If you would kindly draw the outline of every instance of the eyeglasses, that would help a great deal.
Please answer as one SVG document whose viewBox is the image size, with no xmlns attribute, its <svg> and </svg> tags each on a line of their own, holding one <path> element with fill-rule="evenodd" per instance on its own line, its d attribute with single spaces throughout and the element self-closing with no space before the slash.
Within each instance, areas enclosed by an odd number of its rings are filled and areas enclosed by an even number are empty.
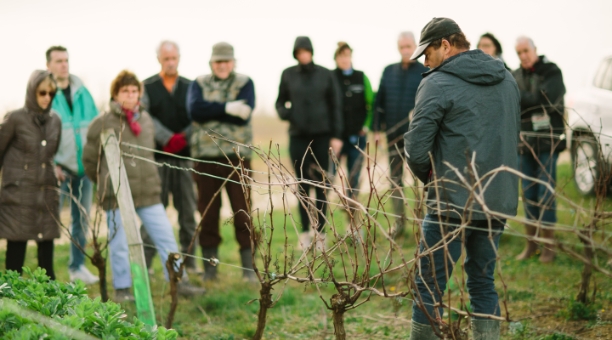
<svg viewBox="0 0 612 340">
<path fill-rule="evenodd" d="M 43 90 L 38 92 L 38 95 L 42 97 L 46 96 L 48 94 L 52 99 L 56 94 L 56 92 L 54 91 L 47 91 Z"/>
</svg>

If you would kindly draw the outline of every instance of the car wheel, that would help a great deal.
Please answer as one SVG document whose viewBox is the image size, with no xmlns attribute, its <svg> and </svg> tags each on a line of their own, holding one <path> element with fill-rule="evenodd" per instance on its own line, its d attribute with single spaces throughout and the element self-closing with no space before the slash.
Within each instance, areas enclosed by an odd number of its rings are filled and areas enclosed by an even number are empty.
<svg viewBox="0 0 612 340">
<path fill-rule="evenodd" d="M 595 195 L 597 186 L 601 186 L 606 184 L 600 183 L 601 175 L 603 168 L 601 153 L 600 153 L 597 142 L 593 136 L 578 136 L 572 148 L 572 159 L 574 174 L 574 181 L 579 192 L 583 195 Z"/>
</svg>

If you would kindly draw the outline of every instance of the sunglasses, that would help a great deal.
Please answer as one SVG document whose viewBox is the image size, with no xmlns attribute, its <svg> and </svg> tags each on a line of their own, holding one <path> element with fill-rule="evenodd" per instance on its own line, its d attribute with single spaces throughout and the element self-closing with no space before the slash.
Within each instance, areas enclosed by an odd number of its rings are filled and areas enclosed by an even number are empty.
<svg viewBox="0 0 612 340">
<path fill-rule="evenodd" d="M 56 92 L 54 91 L 49 91 L 41 90 L 43 91 L 38 91 L 38 95 L 42 97 L 46 96 L 48 94 L 52 99 L 56 94 Z"/>
</svg>

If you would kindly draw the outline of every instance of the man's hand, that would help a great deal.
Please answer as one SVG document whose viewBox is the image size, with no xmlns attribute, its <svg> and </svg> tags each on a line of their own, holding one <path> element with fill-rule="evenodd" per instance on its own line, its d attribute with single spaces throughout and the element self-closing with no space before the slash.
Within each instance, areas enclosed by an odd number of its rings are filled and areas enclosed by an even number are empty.
<svg viewBox="0 0 612 340">
<path fill-rule="evenodd" d="M 235 116 L 247 121 L 252 110 L 250 106 L 246 104 L 244 100 L 237 100 L 235 101 L 230 101 L 225 104 L 225 110 L 227 114 Z"/>
<path fill-rule="evenodd" d="M 64 182 L 66 179 L 65 173 L 64 173 L 62 168 L 58 165 L 55 166 L 55 171 L 56 177 L 60 182 Z"/>
<path fill-rule="evenodd" d="M 343 143 L 344 142 L 340 139 L 336 138 L 332 138 L 330 141 L 330 146 L 332 149 L 332 150 L 337 157 L 339 156 L 342 149 Z"/>
<path fill-rule="evenodd" d="M 163 151 L 166 152 L 175 154 L 183 150 L 187 145 L 187 141 L 184 133 L 175 133 L 170 139 L 167 144 L 163 147 Z"/>
</svg>

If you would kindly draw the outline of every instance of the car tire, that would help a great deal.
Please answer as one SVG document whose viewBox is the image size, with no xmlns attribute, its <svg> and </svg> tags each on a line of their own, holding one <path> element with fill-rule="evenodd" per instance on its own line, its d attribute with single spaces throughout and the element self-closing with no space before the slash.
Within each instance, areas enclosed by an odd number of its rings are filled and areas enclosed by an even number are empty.
<svg viewBox="0 0 612 340">
<path fill-rule="evenodd" d="M 597 189 L 603 189 L 607 186 L 605 166 L 603 163 L 603 158 L 597 140 L 591 135 L 581 135 L 575 137 L 571 152 L 573 172 L 573 178 L 577 189 L 583 196 L 593 196 L 602 191 Z"/>
</svg>

